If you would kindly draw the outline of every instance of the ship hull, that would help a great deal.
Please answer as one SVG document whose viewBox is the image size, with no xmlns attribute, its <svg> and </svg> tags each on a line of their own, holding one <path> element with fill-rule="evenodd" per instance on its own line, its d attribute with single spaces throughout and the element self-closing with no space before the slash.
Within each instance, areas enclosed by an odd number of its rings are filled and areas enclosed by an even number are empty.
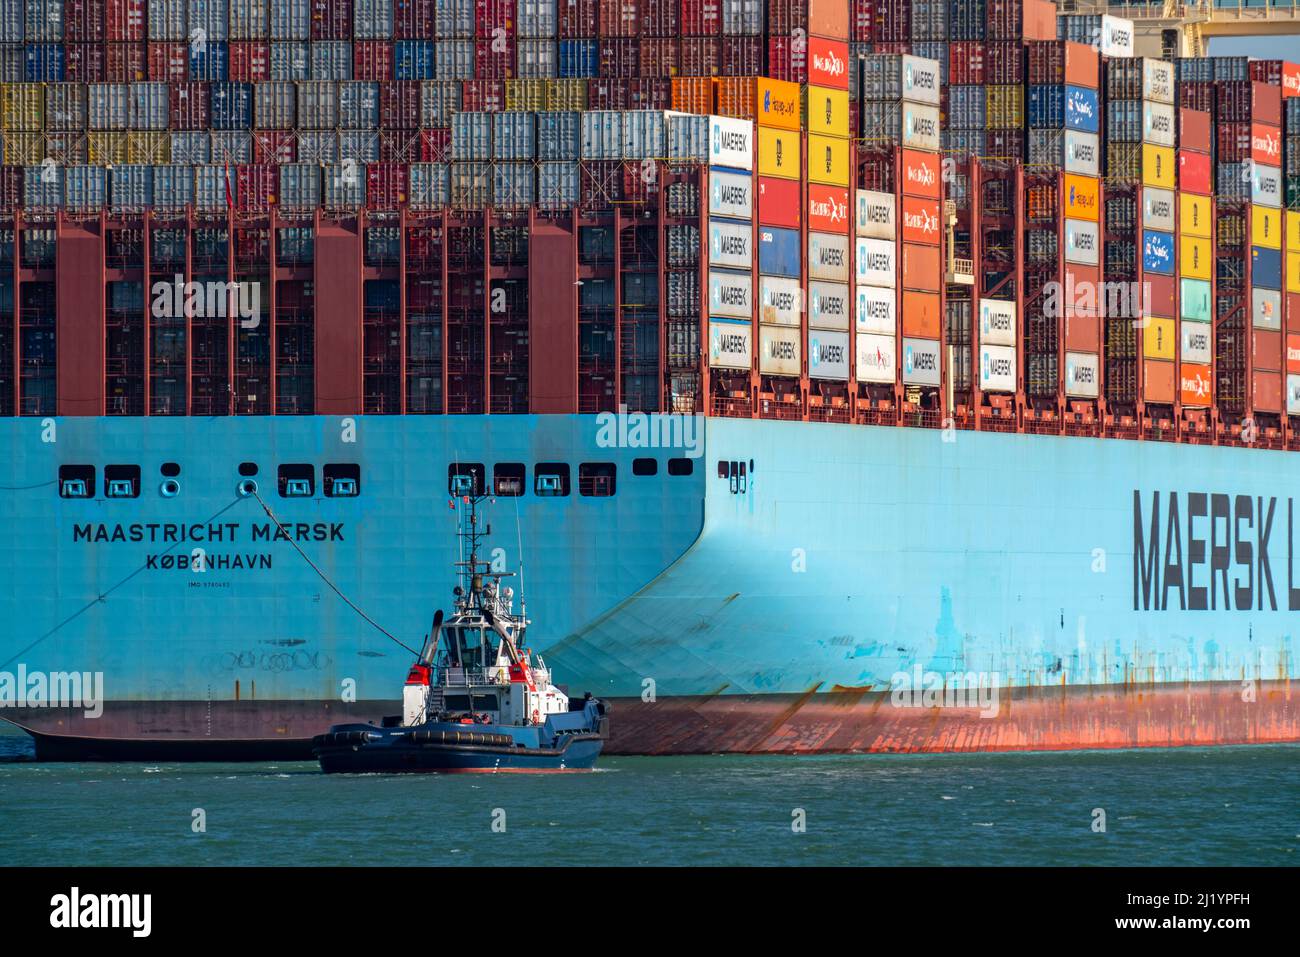
<svg viewBox="0 0 1300 957">
<path fill-rule="evenodd" d="M 60 461 L 114 461 L 130 447 L 156 475 L 158 462 L 184 457 L 188 501 L 70 502 L 46 490 L 6 498 L 6 544 L 21 559 L 0 583 L 5 620 L 16 624 L 0 645 L 0 671 L 103 670 L 106 700 L 97 718 L 73 708 L 6 707 L 0 713 L 36 735 L 39 757 L 165 760 L 310 757 L 309 739 L 335 723 L 375 721 L 397 709 L 384 697 L 400 684 L 410 657 L 357 617 L 359 607 L 415 645 L 446 586 L 439 573 L 456 557 L 444 542 L 454 518 L 444 485 L 448 462 L 553 462 L 614 461 L 619 481 L 611 498 L 500 498 L 493 514 L 499 544 L 522 550 L 534 645 L 572 695 L 587 691 L 616 703 L 608 753 L 975 751 L 1266 743 L 1300 740 L 1291 627 L 1300 604 L 1293 491 L 1300 485 L 1296 456 L 1266 451 L 1122 441 L 714 419 L 704 421 L 698 447 L 648 449 L 601 431 L 594 417 L 526 417 L 362 422 L 368 449 L 333 445 L 336 419 L 192 424 L 70 420 L 68 444 L 51 451 L 17 433 L 37 423 L 13 423 L 11 488 L 47 480 Z M 242 535 L 261 517 L 256 503 L 234 498 L 238 463 L 258 453 L 271 462 L 362 460 L 363 496 L 352 501 L 268 499 L 282 521 L 342 527 L 338 541 L 259 542 L 274 564 L 256 574 L 180 575 L 147 566 L 158 545 L 86 540 L 82 528 L 230 508 Z M 658 476 L 633 476 L 633 458 L 658 457 Z M 664 475 L 668 457 L 693 461 L 689 477 Z"/>
</svg>

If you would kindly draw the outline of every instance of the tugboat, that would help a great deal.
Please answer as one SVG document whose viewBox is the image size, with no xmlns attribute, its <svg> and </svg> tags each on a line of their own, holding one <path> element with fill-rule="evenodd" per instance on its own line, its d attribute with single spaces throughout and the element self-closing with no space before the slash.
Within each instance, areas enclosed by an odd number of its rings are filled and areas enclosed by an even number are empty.
<svg viewBox="0 0 1300 957">
<path fill-rule="evenodd" d="M 458 488 L 468 512 L 466 529 L 458 533 L 468 547 L 469 560 L 456 563 L 462 582 L 454 588 L 454 613 L 444 623 L 442 610 L 436 611 L 431 629 L 405 681 L 402 715 L 384 718 L 381 724 L 340 724 L 313 739 L 313 750 L 324 772 L 462 772 L 591 770 L 608 736 L 608 705 L 590 694 L 575 701 L 553 683 L 544 661 L 523 645 L 528 622 L 521 593 L 519 613 L 514 614 L 514 589 L 501 583 L 514 573 L 492 571 L 490 563 L 478 561 L 479 544 L 492 530 L 479 531 L 478 506 L 487 497 Z"/>
</svg>

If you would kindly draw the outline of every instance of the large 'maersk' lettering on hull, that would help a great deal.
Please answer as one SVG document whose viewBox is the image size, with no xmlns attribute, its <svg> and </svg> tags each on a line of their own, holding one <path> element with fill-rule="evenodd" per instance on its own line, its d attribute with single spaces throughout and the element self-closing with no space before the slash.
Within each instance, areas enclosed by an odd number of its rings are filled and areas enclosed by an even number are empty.
<svg viewBox="0 0 1300 957">
<path fill-rule="evenodd" d="M 1133 490 L 1133 607 L 1135 611 L 1180 610 L 1278 610 L 1269 548 L 1279 498 L 1202 492 L 1169 492 L 1163 504 L 1160 491 L 1151 492 L 1149 511 L 1144 511 L 1142 490 Z M 1300 587 L 1296 583 L 1294 499 L 1286 498 L 1287 527 L 1286 552 L 1288 611 L 1300 610 Z"/>
</svg>

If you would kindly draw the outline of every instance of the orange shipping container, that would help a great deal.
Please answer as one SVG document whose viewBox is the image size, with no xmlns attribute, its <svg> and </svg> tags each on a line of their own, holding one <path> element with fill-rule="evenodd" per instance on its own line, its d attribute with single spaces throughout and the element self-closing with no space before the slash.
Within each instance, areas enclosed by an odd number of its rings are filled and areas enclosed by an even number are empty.
<svg viewBox="0 0 1300 957">
<path fill-rule="evenodd" d="M 756 118 L 759 125 L 799 131 L 801 127 L 801 91 L 798 83 L 760 77 L 755 80 L 756 88 Z"/>
<path fill-rule="evenodd" d="M 1283 367 L 1282 344 L 1282 332 L 1274 330 L 1252 329 L 1252 360 L 1254 368 L 1258 370 L 1278 371 Z"/>
<path fill-rule="evenodd" d="M 1255 370 L 1253 377 L 1252 390 L 1253 406 L 1256 411 L 1278 413 L 1282 412 L 1282 374 L 1278 372 L 1266 372 Z"/>
<path fill-rule="evenodd" d="M 1097 90 L 1099 85 L 1099 58 L 1097 49 L 1088 44 L 1067 41 L 1064 45 L 1065 67 L 1064 75 L 1066 84 Z"/>
<path fill-rule="evenodd" d="M 916 290 L 938 292 L 940 288 L 940 259 L 938 246 L 929 246 L 904 243 L 902 255 L 903 288 Z"/>
<path fill-rule="evenodd" d="M 1049 0 L 1024 0 L 1023 15 L 1023 37 L 1027 40 L 1049 41 L 1057 39 L 1057 12 L 1055 4 Z"/>
<path fill-rule="evenodd" d="M 1075 264 L 1066 264 L 1064 274 L 1064 287 L 1062 291 L 1065 315 L 1098 318 L 1101 314 L 1100 289 L 1100 267 Z"/>
<path fill-rule="evenodd" d="M 808 0 L 808 31 L 815 36 L 833 38 L 847 42 L 849 38 L 849 4 L 843 0 Z"/>
<path fill-rule="evenodd" d="M 1284 98 L 1300 97 L 1300 65 L 1286 62 L 1283 63 L 1282 86 Z"/>
<path fill-rule="evenodd" d="M 808 38 L 808 84 L 843 90 L 849 89 L 849 51 L 847 42 L 813 35 Z"/>
<path fill-rule="evenodd" d="M 924 198 L 939 199 L 941 186 L 940 165 L 940 154 L 914 150 L 902 149 L 902 192 L 907 195 L 919 196 Z"/>
<path fill-rule="evenodd" d="M 808 183 L 808 222 L 810 231 L 840 233 L 849 233 L 849 191 L 844 188 L 813 183 Z"/>
<path fill-rule="evenodd" d="M 716 110 L 719 115 L 748 119 L 752 119 L 756 114 L 755 81 L 750 77 L 722 77 L 714 80 L 716 87 Z"/>
<path fill-rule="evenodd" d="M 1144 389 L 1145 401 L 1149 403 L 1173 404 L 1175 395 L 1175 363 L 1169 361 L 1153 360 L 1147 359 L 1143 365 Z"/>
<path fill-rule="evenodd" d="M 1074 174 L 1064 174 L 1064 215 L 1070 218 L 1084 219 L 1096 222 L 1099 216 L 1099 182 L 1096 178 Z"/>
<path fill-rule="evenodd" d="M 1206 365 L 1193 364 L 1183 362 L 1181 366 L 1180 385 L 1180 400 L 1182 405 L 1192 407 L 1207 407 L 1211 404 L 1213 395 L 1211 368 Z"/>
<path fill-rule="evenodd" d="M 905 195 L 902 199 L 902 235 L 904 242 L 908 242 L 932 245 L 939 245 L 939 203 L 935 200 L 929 200 Z"/>
<path fill-rule="evenodd" d="M 713 112 L 712 96 L 713 86 L 711 77 L 676 77 L 671 80 L 671 91 L 672 107 L 675 111 L 698 114 L 709 114 Z"/>
<path fill-rule="evenodd" d="M 1065 349 L 1070 352 L 1086 352 L 1095 353 L 1100 351 L 1100 319 L 1094 316 L 1068 315 L 1064 318 L 1065 330 Z"/>
<path fill-rule="evenodd" d="M 936 293 L 927 293 L 904 290 L 902 302 L 902 319 L 903 335 L 910 337 L 937 339 L 940 335 L 940 296 Z"/>
</svg>

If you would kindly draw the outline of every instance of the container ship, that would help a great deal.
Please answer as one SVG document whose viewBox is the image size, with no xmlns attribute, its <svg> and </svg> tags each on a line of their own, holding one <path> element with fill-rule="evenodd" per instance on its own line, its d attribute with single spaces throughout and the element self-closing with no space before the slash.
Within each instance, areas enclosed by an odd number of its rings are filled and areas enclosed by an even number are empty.
<svg viewBox="0 0 1300 957">
<path fill-rule="evenodd" d="M 575 693 L 613 701 L 613 753 L 964 751 L 1233 744 L 1300 740 L 1293 630 L 1300 608 L 1295 501 L 1300 470 L 1300 67 L 1280 60 L 1136 55 L 1134 22 L 1014 0 L 0 0 L 0 708 L 46 758 L 308 758 L 314 734 L 398 712 L 392 692 L 425 635 L 467 496 L 490 495 L 491 560 L 519 570 L 535 647 Z"/>
</svg>

